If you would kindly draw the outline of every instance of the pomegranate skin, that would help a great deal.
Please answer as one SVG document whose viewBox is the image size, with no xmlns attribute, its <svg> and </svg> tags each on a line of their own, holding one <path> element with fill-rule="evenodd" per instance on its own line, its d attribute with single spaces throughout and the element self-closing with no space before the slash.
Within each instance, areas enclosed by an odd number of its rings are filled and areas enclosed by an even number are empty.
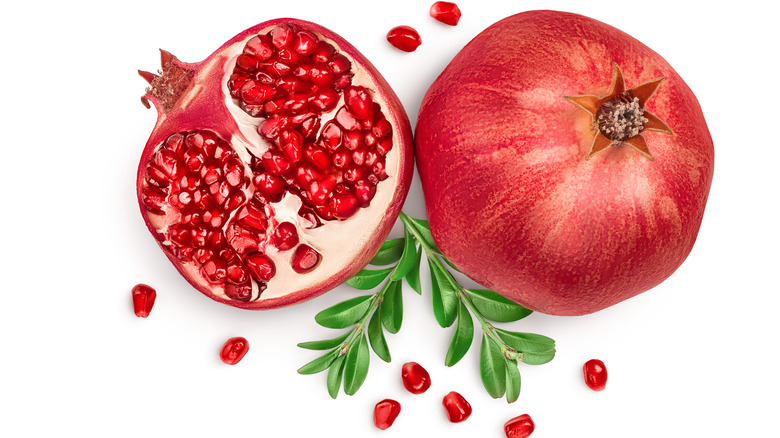
<svg viewBox="0 0 780 438">
<path fill-rule="evenodd" d="M 713 175 L 714 155 L 712 140 L 696 97 L 670 65 L 654 51 L 620 30 L 585 16 L 555 11 L 531 11 L 508 17 L 490 26 L 463 48 L 430 87 L 422 102 L 415 133 L 416 157 L 432 233 L 442 253 L 462 272 L 479 283 L 535 311 L 558 315 L 581 315 L 595 312 L 641 293 L 661 283 L 679 267 L 692 250 L 701 222 Z M 665 78 L 645 107 L 668 125 L 674 133 L 646 132 L 642 134 L 653 156 L 652 161 L 628 146 L 610 147 L 586 160 L 595 134 L 591 115 L 569 102 L 564 96 L 579 95 L 605 96 L 609 92 L 613 62 L 621 68 L 628 89 L 656 78 Z"/>
<path fill-rule="evenodd" d="M 141 99 L 146 106 L 154 106 L 158 113 L 157 121 L 143 151 L 137 173 L 136 187 L 141 214 L 148 228 L 165 254 L 180 274 L 196 289 L 215 301 L 235 307 L 252 310 L 262 310 L 289 306 L 318 296 L 345 282 L 364 267 L 378 250 L 389 233 L 400 211 L 410 187 L 414 164 L 412 151 L 412 130 L 406 113 L 401 102 L 385 79 L 362 53 L 336 33 L 315 23 L 292 18 L 278 18 L 258 24 L 239 33 L 202 61 L 194 63 L 183 62 L 163 51 L 164 63 L 166 54 L 171 56 L 170 62 L 181 69 L 193 74 L 190 84 L 181 94 L 185 97 L 169 107 L 157 97 L 147 93 Z M 162 244 L 159 232 L 147 214 L 141 190 L 144 179 L 145 170 L 157 147 L 171 134 L 178 130 L 195 128 L 212 131 L 222 138 L 247 143 L 251 142 L 241 132 L 238 125 L 226 106 L 225 84 L 228 79 L 225 68 L 230 59 L 229 52 L 234 58 L 240 51 L 237 47 L 261 31 L 270 29 L 281 24 L 288 24 L 317 33 L 337 46 L 340 51 L 354 60 L 359 66 L 361 73 L 376 86 L 374 91 L 380 100 L 388 106 L 385 115 L 395 129 L 394 134 L 399 142 L 394 146 L 402 150 L 395 178 L 395 186 L 391 201 L 386 209 L 383 217 L 369 235 L 365 233 L 365 241 L 361 251 L 347 256 L 348 260 L 339 271 L 328 277 L 276 297 L 245 302 L 226 298 L 215 293 L 212 287 L 200 279 L 194 277 L 174 254 Z"/>
</svg>

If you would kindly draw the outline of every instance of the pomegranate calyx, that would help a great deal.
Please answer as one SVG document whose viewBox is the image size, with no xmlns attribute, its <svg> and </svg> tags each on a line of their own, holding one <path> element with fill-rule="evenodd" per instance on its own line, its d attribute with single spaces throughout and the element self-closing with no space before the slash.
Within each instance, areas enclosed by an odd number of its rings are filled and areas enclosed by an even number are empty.
<svg viewBox="0 0 780 438">
<path fill-rule="evenodd" d="M 654 159 L 642 134 L 646 130 L 672 134 L 674 133 L 662 120 L 645 109 L 645 105 L 660 85 L 664 78 L 660 77 L 643 83 L 627 91 L 623 75 L 617 63 L 612 62 L 612 79 L 609 91 L 605 96 L 600 97 L 592 95 L 578 95 L 564 96 L 568 101 L 589 113 L 592 119 L 595 135 L 586 159 L 611 146 L 619 146 L 625 144 L 631 146 L 652 162 Z"/>
<path fill-rule="evenodd" d="M 185 68 L 179 63 L 177 58 L 169 52 L 161 49 L 161 68 L 156 75 L 139 69 L 138 74 L 150 84 L 146 89 L 146 94 L 140 99 L 146 108 L 151 108 L 149 101 L 149 96 L 159 102 L 159 106 L 164 112 L 168 112 L 173 107 L 189 86 L 193 76 L 193 72 Z"/>
</svg>

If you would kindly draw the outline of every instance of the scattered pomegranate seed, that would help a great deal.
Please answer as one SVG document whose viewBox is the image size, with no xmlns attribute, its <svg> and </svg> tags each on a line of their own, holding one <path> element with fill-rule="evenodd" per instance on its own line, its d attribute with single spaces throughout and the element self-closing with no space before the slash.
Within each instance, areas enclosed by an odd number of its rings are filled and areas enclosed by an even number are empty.
<svg viewBox="0 0 780 438">
<path fill-rule="evenodd" d="M 400 413 L 401 407 L 400 403 L 391 399 L 384 399 L 376 404 L 373 416 L 376 427 L 382 430 L 385 430 L 391 426 Z"/>
<path fill-rule="evenodd" d="M 242 337 L 234 337 L 227 340 L 223 346 L 220 353 L 220 358 L 225 364 L 234 365 L 241 361 L 248 351 L 249 345 L 246 339 Z"/>
<path fill-rule="evenodd" d="M 402 366 L 402 381 L 405 388 L 410 392 L 414 394 L 420 394 L 426 391 L 431 386 L 431 381 L 429 373 L 422 366 L 415 362 L 408 362 Z"/>
<path fill-rule="evenodd" d="M 421 43 L 421 39 L 419 34 L 416 30 L 409 26 L 398 26 L 393 28 L 388 32 L 387 37 L 388 42 L 400 50 L 407 52 L 414 52 L 418 46 L 419 47 Z"/>
<path fill-rule="evenodd" d="M 607 378 L 607 371 L 603 361 L 596 359 L 591 359 L 584 364 L 583 369 L 585 381 L 589 388 L 595 391 L 601 391 L 605 389 Z"/>
<path fill-rule="evenodd" d="M 156 290 L 149 286 L 144 284 L 138 284 L 132 288 L 132 296 L 135 316 L 145 318 L 150 314 L 156 298 Z"/>
<path fill-rule="evenodd" d="M 535 427 L 534 422 L 528 414 L 524 414 L 507 421 L 504 426 L 505 433 L 507 438 L 525 438 L 531 435 Z"/>
<path fill-rule="evenodd" d="M 472 413 L 472 407 L 462 395 L 456 392 L 452 391 L 445 396 L 442 403 L 445 408 L 447 416 L 450 422 L 456 423 L 465 421 Z"/>
<path fill-rule="evenodd" d="M 461 17 L 461 12 L 455 3 L 441 1 L 437 1 L 430 7 L 430 16 L 443 23 L 453 26 L 457 25 Z"/>
</svg>

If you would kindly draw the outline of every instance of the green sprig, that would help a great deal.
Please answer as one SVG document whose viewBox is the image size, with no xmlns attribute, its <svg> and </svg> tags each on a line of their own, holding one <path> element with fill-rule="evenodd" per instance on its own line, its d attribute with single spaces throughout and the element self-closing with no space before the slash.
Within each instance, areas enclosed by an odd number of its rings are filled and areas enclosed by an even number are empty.
<svg viewBox="0 0 780 438">
<path fill-rule="evenodd" d="M 489 290 L 463 288 L 449 270 L 458 271 L 441 253 L 436 245 L 426 221 L 412 218 L 401 212 L 400 218 L 404 226 L 404 237 L 386 240 L 369 263 L 379 269 L 365 268 L 346 283 L 359 290 L 371 290 L 383 285 L 375 294 L 353 297 L 319 312 L 314 318 L 317 323 L 330 329 L 350 329 L 336 338 L 299 343 L 299 347 L 312 350 L 328 351 L 297 370 L 302 374 L 314 374 L 328 370 L 326 382 L 329 395 L 336 398 L 343 384 L 344 393 L 354 395 L 364 382 L 368 374 L 371 349 L 382 361 L 391 362 L 391 357 L 385 335 L 399 333 L 403 319 L 402 283 L 404 279 L 417 294 L 422 294 L 420 272 L 423 253 L 427 258 L 431 283 L 431 298 L 434 317 L 439 325 L 444 328 L 455 326 L 451 342 L 445 358 L 445 366 L 453 366 L 464 357 L 473 343 L 476 319 L 481 329 L 482 337 L 479 358 L 481 379 L 486 390 L 494 398 L 505 397 L 510 404 L 519 398 L 521 381 L 518 362 L 534 365 L 550 362 L 555 354 L 555 341 L 542 335 L 509 331 L 495 327 L 491 322 L 508 323 L 530 316 L 531 311 Z"/>
</svg>

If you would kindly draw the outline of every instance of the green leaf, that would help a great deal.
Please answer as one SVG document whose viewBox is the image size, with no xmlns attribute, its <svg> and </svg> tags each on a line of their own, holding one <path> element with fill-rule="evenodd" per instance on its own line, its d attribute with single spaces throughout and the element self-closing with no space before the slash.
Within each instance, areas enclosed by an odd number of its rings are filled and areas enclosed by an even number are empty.
<svg viewBox="0 0 780 438">
<path fill-rule="evenodd" d="M 405 277 L 407 282 L 418 295 L 422 295 L 422 291 L 420 277 L 420 268 L 423 251 L 422 247 L 416 247 L 416 259 L 414 264 Z"/>
<path fill-rule="evenodd" d="M 539 334 L 515 332 L 495 328 L 495 331 L 506 344 L 514 349 L 523 353 L 540 353 L 547 352 L 555 347 L 555 341 L 548 337 Z"/>
<path fill-rule="evenodd" d="M 500 398 L 505 394 L 506 388 L 506 360 L 499 347 L 490 339 L 486 333 L 483 333 L 482 343 L 480 353 L 480 374 L 484 387 L 492 398 Z"/>
<path fill-rule="evenodd" d="M 456 291 L 452 289 L 452 286 L 448 278 L 450 274 L 446 272 L 437 259 L 433 257 L 429 259 L 429 264 L 431 276 L 433 314 L 441 327 L 448 327 L 453 324 L 457 315 L 457 308 L 459 299 Z"/>
<path fill-rule="evenodd" d="M 365 336 L 360 336 L 352 346 L 346 355 L 344 373 L 344 390 L 347 395 L 354 395 L 362 385 L 367 377 L 369 366 L 370 357 L 368 343 Z"/>
<path fill-rule="evenodd" d="M 340 348 L 336 348 L 313 360 L 303 366 L 297 370 L 298 373 L 306 375 L 311 374 L 315 374 L 323 371 L 329 367 L 338 356 L 340 352 Z"/>
<path fill-rule="evenodd" d="M 389 333 L 396 334 L 400 330 L 403 319 L 403 306 L 402 283 L 399 281 L 390 281 L 387 284 L 379 310 L 382 323 Z"/>
<path fill-rule="evenodd" d="M 387 239 L 382 245 L 375 256 L 371 260 L 369 263 L 376 266 L 383 266 L 392 264 L 400 259 L 404 248 L 403 244 L 405 240 L 402 238 Z"/>
<path fill-rule="evenodd" d="M 517 361 L 513 360 L 506 360 L 506 399 L 508 403 L 513 403 L 518 399 L 521 387 L 521 376 L 518 367 Z"/>
<path fill-rule="evenodd" d="M 431 249 L 437 253 L 441 253 L 440 252 L 433 238 L 427 221 L 409 217 L 409 224 L 414 227 L 414 231 L 415 237 L 419 237 L 426 246 Z"/>
<path fill-rule="evenodd" d="M 371 346 L 378 357 L 388 363 L 391 361 L 391 357 L 383 331 L 379 313 L 375 312 L 368 325 L 366 332 Z"/>
<path fill-rule="evenodd" d="M 449 367 L 454 365 L 461 360 L 469 349 L 473 341 L 474 333 L 474 326 L 472 318 L 465 304 L 459 302 L 456 328 L 449 348 L 446 355 L 445 361 L 445 365 Z"/>
<path fill-rule="evenodd" d="M 393 271 L 394 267 L 376 270 L 372 269 L 364 269 L 345 282 L 350 286 L 357 289 L 366 290 L 372 289 L 377 286 Z"/>
<path fill-rule="evenodd" d="M 416 242 L 410 232 L 405 227 L 404 231 L 405 233 L 403 253 L 390 278 L 394 281 L 402 279 L 413 269 L 416 257 L 415 246 L 416 248 Z"/>
<path fill-rule="evenodd" d="M 530 315 L 532 311 L 490 290 L 476 290 L 468 289 L 467 292 L 472 302 L 482 316 L 489 320 L 497 322 L 511 322 L 516 321 Z"/>
<path fill-rule="evenodd" d="M 544 364 L 550 362 L 554 358 L 556 351 L 555 349 L 551 349 L 544 352 L 529 352 L 523 353 L 522 362 L 531 365 L 539 365 Z"/>
<path fill-rule="evenodd" d="M 363 317 L 371 305 L 371 301 L 375 295 L 365 295 L 363 296 L 355 297 L 339 303 L 320 312 L 315 317 L 315 321 L 319 324 L 327 328 L 340 329 L 346 328 L 355 324 Z"/>
<path fill-rule="evenodd" d="M 327 387 L 329 395 L 334 399 L 337 397 L 343 379 L 343 375 L 345 355 L 339 355 L 334 361 L 328 370 L 327 379 Z"/>
<path fill-rule="evenodd" d="M 315 341 L 303 342 L 298 344 L 298 347 L 311 350 L 325 350 L 333 348 L 343 343 L 347 338 L 351 332 L 350 330 L 344 334 L 336 338 L 331 339 L 327 340 Z"/>
</svg>

